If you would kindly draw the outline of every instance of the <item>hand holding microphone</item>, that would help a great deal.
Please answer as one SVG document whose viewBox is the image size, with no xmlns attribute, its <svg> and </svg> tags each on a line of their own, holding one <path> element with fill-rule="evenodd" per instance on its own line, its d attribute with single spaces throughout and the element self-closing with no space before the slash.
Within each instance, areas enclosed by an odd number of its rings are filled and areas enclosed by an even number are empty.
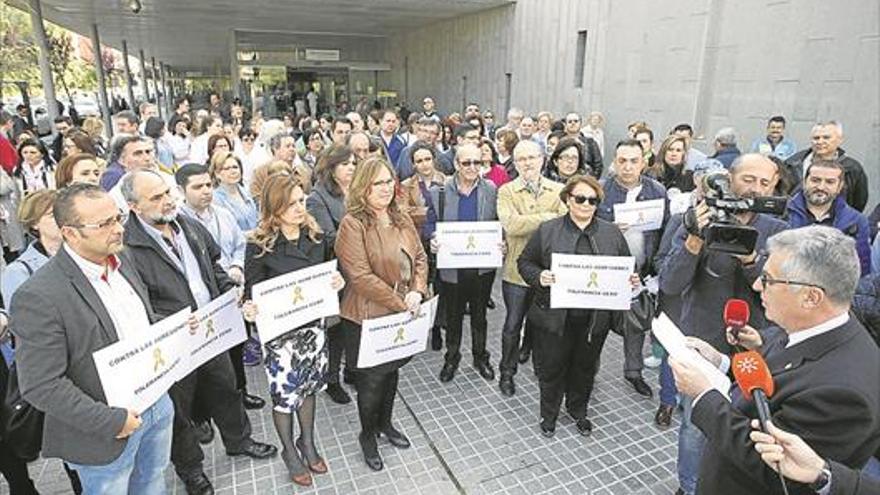
<svg viewBox="0 0 880 495">
<path fill-rule="evenodd" d="M 727 301 L 724 310 L 724 320 L 726 328 L 726 337 L 729 344 L 748 350 L 754 350 L 760 348 L 763 342 L 760 333 L 756 330 L 748 325 L 750 314 L 748 303 L 744 300 L 732 298 Z"/>
</svg>

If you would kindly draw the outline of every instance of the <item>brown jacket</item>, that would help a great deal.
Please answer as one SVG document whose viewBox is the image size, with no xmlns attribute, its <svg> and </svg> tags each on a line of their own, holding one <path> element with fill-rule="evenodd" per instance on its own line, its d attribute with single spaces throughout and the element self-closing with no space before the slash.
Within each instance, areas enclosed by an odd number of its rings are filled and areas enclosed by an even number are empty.
<svg viewBox="0 0 880 495">
<path fill-rule="evenodd" d="M 398 204 L 401 205 L 401 210 L 408 214 L 413 221 L 418 232 L 421 232 L 423 226 L 427 218 L 427 207 L 419 186 L 419 177 L 415 175 L 401 182 L 398 200 Z M 429 188 L 443 186 L 446 181 L 446 177 L 442 172 L 436 171 L 428 186 Z"/>
<path fill-rule="evenodd" d="M 406 224 L 403 228 L 392 227 L 382 228 L 375 225 L 368 227 L 358 218 L 347 214 L 342 220 L 338 230 L 335 248 L 341 270 L 347 283 L 341 306 L 341 317 L 359 324 L 364 320 L 406 311 L 404 296 L 410 289 L 427 296 L 427 257 L 414 226 L 408 216 L 404 216 Z M 401 285 L 400 253 L 402 249 L 412 262 L 412 279 L 408 288 Z"/>
</svg>

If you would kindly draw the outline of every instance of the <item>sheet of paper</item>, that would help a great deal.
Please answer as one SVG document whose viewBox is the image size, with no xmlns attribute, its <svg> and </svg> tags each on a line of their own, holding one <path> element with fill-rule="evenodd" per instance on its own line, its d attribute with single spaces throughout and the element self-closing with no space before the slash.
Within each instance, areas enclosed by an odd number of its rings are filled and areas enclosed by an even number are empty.
<svg viewBox="0 0 880 495">
<path fill-rule="evenodd" d="M 289 273 L 255 284 L 252 290 L 252 299 L 258 309 L 256 324 L 259 336 L 264 344 L 287 332 L 314 320 L 340 314 L 338 292 L 332 288 L 332 276 L 337 270 L 337 260 L 327 262 Z"/>
<path fill-rule="evenodd" d="M 620 224 L 627 224 L 630 229 L 642 231 L 658 230 L 662 227 L 665 205 L 665 199 L 660 199 L 614 204 L 614 222 Z"/>
<path fill-rule="evenodd" d="M 247 339 L 246 329 L 238 303 L 238 289 L 232 289 L 193 313 L 200 323 L 199 328 L 195 333 L 185 332 L 181 336 L 182 344 L 189 352 L 188 370 L 192 371 L 216 356 L 243 342 Z"/>
<path fill-rule="evenodd" d="M 670 196 L 670 214 L 672 215 L 680 213 L 684 213 L 687 209 L 691 207 L 693 201 L 691 192 L 686 193 L 681 193 Z"/>
<path fill-rule="evenodd" d="M 686 338 L 675 324 L 665 313 L 661 313 L 652 323 L 652 331 L 671 357 L 694 364 L 709 378 L 713 388 L 721 392 L 724 396 L 729 398 L 729 392 L 731 385 L 730 379 L 698 353 L 686 345 Z"/>
<path fill-rule="evenodd" d="M 439 248 L 437 254 L 437 267 L 441 269 L 466 268 L 494 268 L 501 267 L 503 263 L 503 256 L 501 251 L 502 235 L 502 228 L 500 222 L 438 222 L 436 231 Z"/>
<path fill-rule="evenodd" d="M 188 350 L 180 344 L 182 334 L 189 332 L 188 319 L 191 313 L 187 308 L 156 323 L 140 332 L 134 337 L 124 339 L 93 353 L 93 358 L 107 401 L 107 405 L 143 412 L 156 402 L 176 381 L 186 375 L 189 356 Z"/>
<path fill-rule="evenodd" d="M 408 312 L 399 313 L 373 319 L 363 320 L 362 324 L 358 363 L 358 367 L 366 368 L 375 366 L 414 355 L 423 351 L 427 348 L 428 337 L 436 314 L 438 297 L 436 296 L 421 304 L 421 309 L 418 315 L 414 317 Z"/>
<path fill-rule="evenodd" d="M 572 255 L 568 254 L 552 253 L 551 260 L 551 270 L 554 274 L 556 281 L 551 287 L 551 308 L 607 309 L 616 310 L 626 310 L 631 307 L 632 289 L 629 278 L 634 271 L 635 257 Z"/>
</svg>

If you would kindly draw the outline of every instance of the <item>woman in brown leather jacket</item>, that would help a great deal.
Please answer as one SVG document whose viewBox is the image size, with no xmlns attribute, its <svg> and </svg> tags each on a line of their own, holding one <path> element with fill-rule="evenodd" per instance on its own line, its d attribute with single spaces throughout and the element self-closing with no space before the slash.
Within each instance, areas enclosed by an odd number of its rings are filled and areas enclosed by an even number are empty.
<svg viewBox="0 0 880 495">
<path fill-rule="evenodd" d="M 399 209 L 396 200 L 394 171 L 384 158 L 374 157 L 366 160 L 358 166 L 346 197 L 346 214 L 339 226 L 335 249 L 348 289 L 344 294 L 341 308 L 342 330 L 346 337 L 346 353 L 352 364 L 357 363 L 360 344 L 361 324 L 363 320 L 406 311 L 417 312 L 427 291 L 427 256 L 411 219 Z M 383 434 L 394 447 L 408 448 L 410 443 L 406 436 L 394 428 L 391 421 L 394 401 L 398 386 L 399 370 L 409 359 L 401 359 L 368 368 L 356 368 L 357 403 L 362 430 L 358 438 L 368 467 L 378 471 L 384 467 L 377 446 L 377 437 Z"/>
</svg>

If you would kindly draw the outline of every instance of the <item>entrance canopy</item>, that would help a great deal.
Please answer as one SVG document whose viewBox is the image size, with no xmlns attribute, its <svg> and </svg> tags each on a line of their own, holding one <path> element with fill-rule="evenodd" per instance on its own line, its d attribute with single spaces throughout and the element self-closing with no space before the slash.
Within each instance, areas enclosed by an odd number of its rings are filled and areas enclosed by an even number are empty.
<svg viewBox="0 0 880 495">
<path fill-rule="evenodd" d="M 141 48 L 146 55 L 180 71 L 203 71 L 207 73 L 229 73 L 232 55 L 242 41 L 256 45 L 284 45 L 292 36 L 301 35 L 316 39 L 325 36 L 363 38 L 382 38 L 442 20 L 507 4 L 514 0 L 186 0 L 42 0 L 42 11 L 45 19 L 86 36 L 90 34 L 92 24 L 97 23 L 102 43 L 120 49 L 124 38 L 134 54 Z M 13 5 L 27 11 L 27 0 L 8 0 Z M 139 14 L 132 11 L 133 5 L 140 5 Z"/>
</svg>

